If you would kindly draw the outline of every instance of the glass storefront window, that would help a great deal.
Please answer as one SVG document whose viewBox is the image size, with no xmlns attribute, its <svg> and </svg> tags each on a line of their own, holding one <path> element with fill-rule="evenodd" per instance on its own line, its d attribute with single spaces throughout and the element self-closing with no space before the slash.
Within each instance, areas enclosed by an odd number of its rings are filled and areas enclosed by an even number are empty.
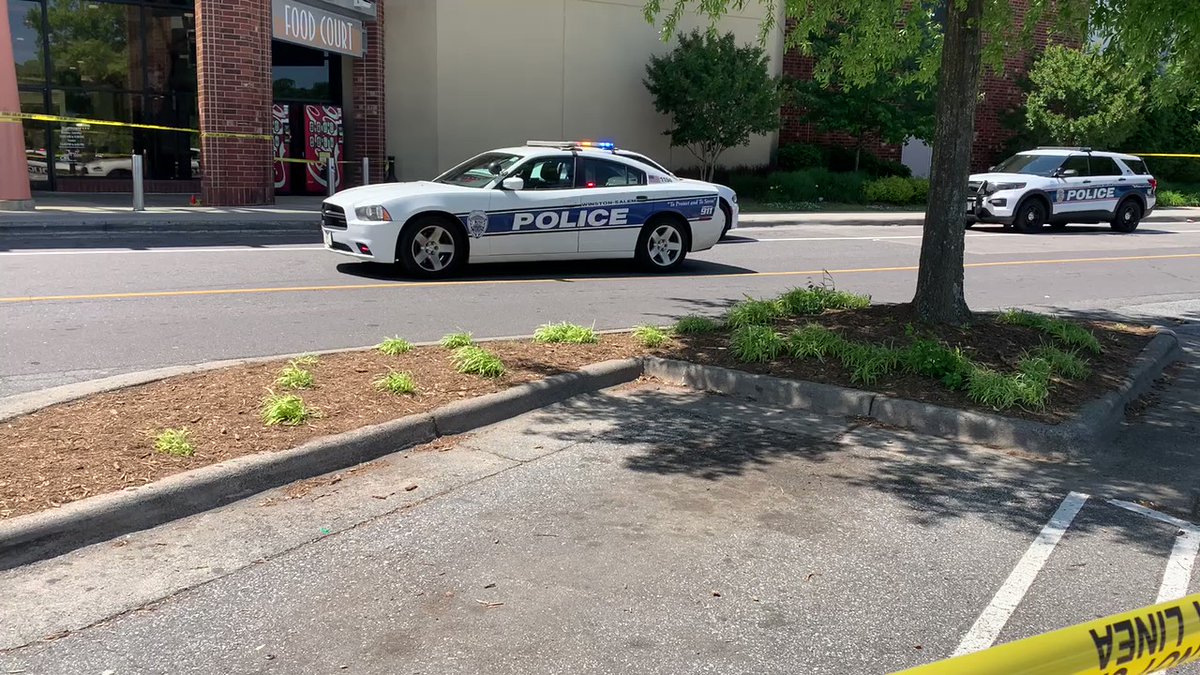
<svg viewBox="0 0 1200 675">
<path fill-rule="evenodd" d="M 176 8 L 148 7 L 146 18 L 146 89 L 154 91 L 197 91 L 194 18 L 191 12 Z"/>
<path fill-rule="evenodd" d="M 47 150 L 47 128 L 45 123 L 28 120 L 22 120 L 25 143 L 27 164 L 32 189 L 44 189 L 48 187 L 49 173 Z M 40 92 L 19 92 L 21 112 L 28 113 L 45 113 L 43 97 Z"/>
<path fill-rule="evenodd" d="M 43 43 L 40 37 L 42 32 L 42 15 L 41 4 L 32 0 L 8 0 L 8 17 L 12 36 L 14 57 L 18 84 L 40 85 L 45 81 L 45 69 Z"/>
<path fill-rule="evenodd" d="M 272 45 L 273 87 L 274 100 L 325 102 L 340 102 L 340 77 L 341 62 L 339 56 L 288 43 L 274 41 Z"/>
<path fill-rule="evenodd" d="M 56 171 L 58 176 L 97 176 L 113 178 L 131 177 L 132 155 L 135 149 L 133 129 L 128 128 L 100 125 L 62 123 L 53 130 L 53 141 L 59 155 Z M 128 122 L 138 121 L 134 106 L 140 107 L 141 96 L 108 91 L 52 90 L 51 95 L 51 113 L 59 116 Z"/>
<path fill-rule="evenodd" d="M 52 72 L 51 85 L 63 87 L 108 87 L 120 89 L 141 89 L 141 8 L 134 5 L 124 5 L 84 0 L 48 0 L 46 7 Z"/>
</svg>

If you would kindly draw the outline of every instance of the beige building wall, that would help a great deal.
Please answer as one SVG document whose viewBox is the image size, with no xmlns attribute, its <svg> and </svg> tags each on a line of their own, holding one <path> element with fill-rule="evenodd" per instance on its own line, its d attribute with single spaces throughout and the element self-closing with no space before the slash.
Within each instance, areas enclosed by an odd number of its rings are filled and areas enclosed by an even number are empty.
<svg viewBox="0 0 1200 675">
<path fill-rule="evenodd" d="M 642 151 L 675 169 L 699 164 L 686 149 L 669 147 L 666 118 L 657 114 L 642 81 L 650 55 L 668 52 L 674 44 L 661 42 L 657 28 L 644 20 L 641 0 L 388 0 L 387 61 L 388 153 L 397 157 L 397 175 L 403 180 L 428 178 L 483 150 L 522 143 L 528 139 L 612 139 L 621 147 Z M 764 9 L 752 2 L 745 11 L 725 18 L 718 29 L 733 32 L 742 43 L 756 42 Z M 754 138 L 749 146 L 730 150 L 721 160 L 726 165 L 767 163 L 776 140 L 775 135 Z M 775 75 L 781 71 L 782 37 L 776 33 L 767 45 Z M 697 17 L 689 17 L 682 29 L 707 25 Z"/>
</svg>

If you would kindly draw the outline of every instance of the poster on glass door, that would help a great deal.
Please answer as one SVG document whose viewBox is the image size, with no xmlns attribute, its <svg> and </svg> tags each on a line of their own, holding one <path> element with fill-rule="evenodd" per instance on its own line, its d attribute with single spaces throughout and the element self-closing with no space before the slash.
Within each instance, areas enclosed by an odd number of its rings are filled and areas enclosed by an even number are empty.
<svg viewBox="0 0 1200 675">
<path fill-rule="evenodd" d="M 306 105 L 304 126 L 305 130 L 304 146 L 305 156 L 310 162 L 306 166 L 306 188 L 311 193 L 323 193 L 327 191 L 328 162 L 333 161 L 334 171 L 335 191 L 341 188 L 343 183 L 342 173 L 343 145 L 342 108 L 338 106 Z"/>
<path fill-rule="evenodd" d="M 273 164 L 273 176 L 274 188 L 277 192 L 286 193 L 291 192 L 290 179 L 290 170 L 291 164 L 278 160 L 289 157 L 292 138 L 289 104 L 273 104 L 273 118 L 272 131 L 275 160 Z"/>
</svg>

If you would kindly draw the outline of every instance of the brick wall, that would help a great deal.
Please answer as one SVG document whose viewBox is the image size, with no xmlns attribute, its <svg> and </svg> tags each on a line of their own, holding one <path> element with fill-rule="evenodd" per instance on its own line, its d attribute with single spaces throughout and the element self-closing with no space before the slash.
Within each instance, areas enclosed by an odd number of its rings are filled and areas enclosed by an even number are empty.
<svg viewBox="0 0 1200 675">
<path fill-rule="evenodd" d="M 384 54 L 385 45 L 384 2 L 376 3 L 376 21 L 365 24 L 365 55 L 361 58 L 355 59 L 352 68 L 352 86 L 353 106 L 350 145 L 350 155 L 358 163 L 351 175 L 361 174 L 361 157 L 369 158 L 371 183 L 383 182 L 386 170 Z"/>
<path fill-rule="evenodd" d="M 203 204 L 229 206 L 273 203 L 272 144 L 269 138 L 225 138 L 213 133 L 270 134 L 272 93 L 271 68 L 271 6 L 269 0 L 196 0 L 197 60 L 201 141 L 201 163 L 204 168 L 201 189 Z"/>
</svg>

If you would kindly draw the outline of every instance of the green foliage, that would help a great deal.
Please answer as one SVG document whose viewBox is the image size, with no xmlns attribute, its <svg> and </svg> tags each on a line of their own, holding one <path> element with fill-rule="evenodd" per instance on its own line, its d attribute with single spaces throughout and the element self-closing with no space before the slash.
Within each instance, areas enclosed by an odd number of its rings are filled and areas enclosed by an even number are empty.
<svg viewBox="0 0 1200 675">
<path fill-rule="evenodd" d="M 902 365 L 907 372 L 938 380 L 951 389 L 958 389 L 964 386 L 969 378 L 973 367 L 969 359 L 957 348 L 953 349 L 932 339 L 924 338 L 916 338 L 902 352 Z"/>
<path fill-rule="evenodd" d="M 1049 367 L 1052 373 L 1068 379 L 1085 380 L 1090 376 L 1091 370 L 1086 361 L 1077 350 L 1064 351 L 1056 347 L 1045 345 L 1023 358 L 1031 358 L 1043 360 Z"/>
<path fill-rule="evenodd" d="M 1093 333 L 1079 325 L 1068 321 L 1021 310 L 1007 310 L 998 317 L 998 321 L 1005 324 L 1021 326 L 1037 329 L 1051 336 L 1067 347 L 1082 349 L 1097 354 L 1101 353 L 1102 348 L 1098 340 Z"/>
<path fill-rule="evenodd" d="M 643 346 L 649 348 L 656 348 L 661 346 L 669 340 L 669 335 L 666 330 L 658 327 L 647 325 L 637 326 L 633 331 L 633 337 Z"/>
<path fill-rule="evenodd" d="M 287 426 L 297 426 L 305 422 L 315 414 L 310 410 L 299 396 L 292 394 L 276 394 L 270 391 L 268 395 L 263 401 L 260 412 L 264 424 L 268 426 L 282 425 Z"/>
<path fill-rule="evenodd" d="M 767 134 L 778 128 L 781 99 L 778 80 L 770 75 L 768 54 L 758 45 L 738 46 L 732 33 L 719 36 L 712 32 L 702 33 L 694 31 L 689 34 L 679 34 L 677 46 L 666 56 L 653 56 L 646 68 L 645 86 L 653 97 L 655 110 L 671 117 L 671 127 L 668 132 L 672 145 L 685 147 L 702 162 L 706 180 L 710 180 L 718 158 L 726 149 L 747 144 L 752 134 Z"/>
<path fill-rule="evenodd" d="M 441 346 L 448 349 L 455 349 L 473 344 L 473 334 L 469 332 L 458 332 L 444 335 L 439 342 Z"/>
<path fill-rule="evenodd" d="M 412 374 L 408 372 L 400 372 L 393 370 L 389 370 L 389 372 L 380 376 L 374 380 L 374 385 L 379 389 L 397 395 L 410 395 L 416 393 L 416 385 Z"/>
<path fill-rule="evenodd" d="M 862 203 L 864 199 L 863 194 L 863 185 L 867 177 L 860 173 L 839 173 L 823 169 L 810 169 L 801 171 L 785 172 L 777 172 L 770 175 L 769 197 L 774 201 L 799 201 L 816 202 L 829 201 L 847 203 Z"/>
<path fill-rule="evenodd" d="M 784 339 L 774 330 L 768 326 L 760 325 L 743 325 L 732 332 L 730 337 L 731 353 L 739 360 L 745 362 L 768 362 L 774 360 L 784 351 L 785 345 Z"/>
<path fill-rule="evenodd" d="M 888 177 L 871 181 L 864 184 L 863 190 L 866 200 L 873 203 L 908 204 L 916 202 L 917 188 L 915 183 L 917 179 L 913 179 L 898 177 Z"/>
<path fill-rule="evenodd" d="M 1165 185 L 1160 182 L 1157 194 L 1157 206 L 1162 207 L 1189 207 L 1200 206 L 1200 185 Z M 1200 159 L 1192 160 L 1200 168 Z M 1200 149 L 1199 143 L 1196 149 Z"/>
<path fill-rule="evenodd" d="M 790 171 L 825 167 L 825 159 L 824 154 L 819 146 L 799 143 L 793 143 L 780 146 L 777 153 L 776 164 L 780 170 Z"/>
<path fill-rule="evenodd" d="M 192 443 L 190 432 L 186 429 L 166 429 L 156 436 L 154 442 L 154 448 L 158 452 L 178 457 L 190 457 L 194 455 L 194 447 Z"/>
<path fill-rule="evenodd" d="M 806 287 L 790 289 L 780 296 L 777 302 L 782 313 L 790 316 L 811 315 L 818 314 L 831 309 L 862 309 L 870 306 L 870 296 L 837 290 L 831 286 L 822 286 L 810 285 Z"/>
<path fill-rule="evenodd" d="M 875 384 L 881 376 L 895 372 L 903 360 L 903 353 L 895 348 L 856 342 L 845 342 L 837 352 L 843 366 L 850 375 L 851 383 Z"/>
<path fill-rule="evenodd" d="M 1000 373 L 990 369 L 978 367 L 972 370 L 967 387 L 968 397 L 977 403 L 997 409 L 1006 409 L 1019 406 L 1031 408 L 1043 408 L 1049 393 L 1047 380 L 1030 377 L 1026 372 L 1008 373 Z"/>
<path fill-rule="evenodd" d="M 535 342 L 552 343 L 593 344 L 600 341 L 595 329 L 565 322 L 554 324 L 546 324 L 540 327 L 535 331 L 534 338 Z"/>
<path fill-rule="evenodd" d="M 377 346 L 378 351 L 386 355 L 393 356 L 408 352 L 412 350 L 412 345 L 407 341 L 398 337 L 394 337 L 386 339 Z"/>
<path fill-rule="evenodd" d="M 1135 153 L 1200 153 L 1200 95 L 1194 95 L 1178 100 L 1169 100 L 1158 106 L 1150 107 L 1143 111 L 1135 131 L 1120 149 Z M 1198 158 L 1144 157 L 1150 172 L 1160 181 L 1160 205 L 1165 190 L 1175 190 L 1200 196 L 1200 162 Z"/>
<path fill-rule="evenodd" d="M 751 325 L 769 325 L 782 315 L 782 308 L 776 300 L 754 299 L 748 297 L 731 307 L 725 315 L 725 325 L 731 328 L 738 328 Z"/>
<path fill-rule="evenodd" d="M 275 382 L 277 386 L 287 389 L 307 389 L 313 387 L 313 376 L 311 372 L 303 368 L 299 364 L 299 360 L 294 360 L 285 366 L 281 371 Z"/>
<path fill-rule="evenodd" d="M 1137 76 L 1122 64 L 1120 55 L 1102 51 L 1097 47 L 1073 49 L 1057 45 L 1050 45 L 1028 74 L 1033 88 L 1026 102 L 1026 124 L 1033 133 L 1044 134 L 1058 144 L 1076 146 L 1115 147 L 1127 139 L 1137 126 L 1146 95 Z"/>
<path fill-rule="evenodd" d="M 818 324 L 808 324 L 794 331 L 788 336 L 785 348 L 789 356 L 796 359 L 807 358 L 823 358 L 837 355 L 844 344 L 843 339 L 832 331 Z"/>
<path fill-rule="evenodd" d="M 681 318 L 677 321 L 671 331 L 678 335 L 689 335 L 713 333 L 722 329 L 721 323 L 709 317 L 698 315 L 689 315 Z"/>
<path fill-rule="evenodd" d="M 303 366 L 307 367 L 316 365 L 319 361 L 319 356 L 309 353 L 308 354 L 304 354 L 292 360 L 291 363 L 299 366 Z"/>
<path fill-rule="evenodd" d="M 479 375 L 484 377 L 495 378 L 503 376 L 506 371 L 502 361 L 496 356 L 487 350 L 476 345 L 469 345 L 455 350 L 452 359 L 458 373 Z"/>
<path fill-rule="evenodd" d="M 771 183 L 769 177 L 765 175 L 747 174 L 732 174 L 727 181 L 728 186 L 742 199 L 764 200 L 769 196 Z"/>
<path fill-rule="evenodd" d="M 923 178 L 909 178 L 910 185 L 912 185 L 914 192 L 913 198 L 911 203 L 924 205 L 928 203 L 930 187 L 930 183 L 929 179 Z"/>
</svg>

